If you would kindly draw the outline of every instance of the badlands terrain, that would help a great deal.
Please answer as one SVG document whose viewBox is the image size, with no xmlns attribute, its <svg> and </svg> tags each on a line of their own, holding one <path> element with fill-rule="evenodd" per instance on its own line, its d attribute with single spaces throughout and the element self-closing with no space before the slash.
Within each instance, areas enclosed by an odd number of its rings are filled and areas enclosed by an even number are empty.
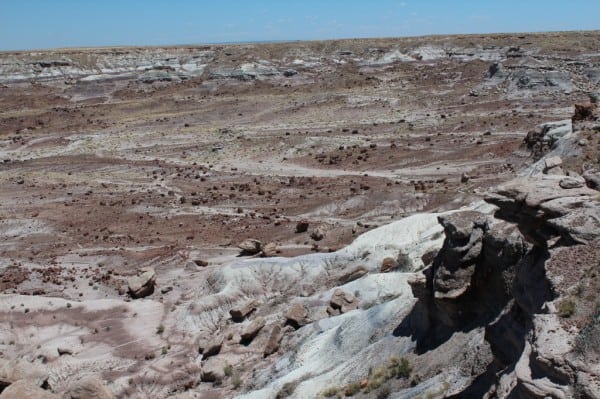
<svg viewBox="0 0 600 399">
<path fill-rule="evenodd" d="M 325 398 L 600 398 L 600 250 L 599 157 L 600 32 L 433 37 L 145 48 L 102 48 L 0 53 L 0 398 Z"/>
</svg>

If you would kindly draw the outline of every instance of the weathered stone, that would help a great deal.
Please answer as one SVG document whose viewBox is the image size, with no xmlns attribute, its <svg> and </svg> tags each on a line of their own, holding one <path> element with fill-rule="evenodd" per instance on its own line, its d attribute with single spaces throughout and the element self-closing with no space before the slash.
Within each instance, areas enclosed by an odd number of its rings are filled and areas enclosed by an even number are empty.
<svg viewBox="0 0 600 399">
<path fill-rule="evenodd" d="M 582 175 L 582 176 L 585 180 L 589 188 L 596 189 L 596 190 L 600 189 L 600 172 L 596 169 L 590 169 L 585 171 Z"/>
<path fill-rule="evenodd" d="M 395 258 L 387 257 L 383 259 L 380 271 L 383 273 L 386 273 L 391 272 L 397 269 L 398 267 L 398 263 Z"/>
<path fill-rule="evenodd" d="M 41 386 L 48 380 L 48 372 L 40 365 L 33 364 L 23 359 L 8 360 L 0 358 L 0 387 L 4 385 L 9 385 L 21 379 L 26 379 L 34 382 L 36 385 Z"/>
<path fill-rule="evenodd" d="M 136 275 L 131 277 L 127 280 L 129 293 L 133 298 L 141 298 L 153 294 L 156 282 L 156 274 L 154 268 L 150 267 L 143 267 L 138 269 Z"/>
<path fill-rule="evenodd" d="M 59 347 L 58 346 L 57 351 L 59 355 L 60 356 L 67 355 L 71 355 L 73 354 L 73 350 L 71 348 L 63 347 Z"/>
<path fill-rule="evenodd" d="M 109 390 L 101 380 L 93 376 L 87 376 L 75 381 L 68 390 L 67 398 L 74 399 L 114 399 L 115 395 Z"/>
<path fill-rule="evenodd" d="M 552 156 L 554 157 L 549 157 L 544 160 L 544 173 L 548 173 L 550 170 L 561 166 L 562 164 L 562 159 L 558 156 Z"/>
<path fill-rule="evenodd" d="M 267 244 L 263 247 L 262 252 L 265 257 L 273 257 L 277 256 L 278 252 L 277 244 L 271 242 Z"/>
<path fill-rule="evenodd" d="M 263 352 L 264 358 L 278 351 L 280 346 L 280 344 L 282 337 L 282 330 L 279 325 L 275 325 L 271 330 L 267 343 Z"/>
<path fill-rule="evenodd" d="M 0 395 L 0 399 L 60 399 L 59 396 L 41 388 L 32 380 L 23 379 L 15 382 L 2 391 Z"/>
<path fill-rule="evenodd" d="M 223 359 L 219 357 L 212 357 L 202 363 L 201 381 L 206 382 L 221 383 L 225 377 L 225 373 L 224 369 L 228 366 L 228 363 Z"/>
<path fill-rule="evenodd" d="M 340 284 L 345 284 L 352 281 L 356 280 L 368 274 L 368 269 L 364 266 L 358 266 L 347 273 L 341 276 L 338 280 Z"/>
<path fill-rule="evenodd" d="M 198 351 L 203 355 L 203 359 L 213 356 L 217 355 L 220 351 L 222 347 L 224 340 L 222 336 L 216 336 L 218 337 L 213 337 L 209 339 L 201 339 L 198 344 Z"/>
<path fill-rule="evenodd" d="M 204 260 L 200 259 L 196 259 L 192 261 L 196 264 L 196 265 L 200 267 L 204 267 L 208 266 L 208 262 Z"/>
<path fill-rule="evenodd" d="M 259 253 L 262 249 L 262 244 L 259 240 L 251 239 L 247 239 L 240 243 L 238 246 L 242 251 L 243 256 L 244 255 L 254 255 Z"/>
<path fill-rule="evenodd" d="M 249 314 L 255 310 L 257 306 L 257 302 L 254 300 L 250 300 L 237 307 L 232 308 L 229 312 L 233 320 L 237 322 L 243 321 L 247 316 Z"/>
<path fill-rule="evenodd" d="M 330 301 L 330 307 L 334 313 L 336 310 L 340 313 L 344 313 L 358 308 L 358 299 L 352 294 L 341 289 L 336 289 L 334 292 Z"/>
<path fill-rule="evenodd" d="M 299 303 L 295 303 L 290 307 L 286 313 L 286 324 L 290 325 L 296 329 L 300 328 L 305 325 L 309 323 L 310 321 L 308 317 L 308 311 L 303 305 Z"/>
<path fill-rule="evenodd" d="M 559 183 L 559 186 L 564 189 L 568 189 L 579 188 L 583 187 L 585 184 L 585 180 L 583 179 L 579 179 L 572 177 L 566 177 L 562 179 L 561 179 Z"/>
<path fill-rule="evenodd" d="M 240 335 L 240 343 L 244 345 L 249 345 L 252 341 L 258 334 L 265 325 L 266 323 L 264 317 L 258 317 L 247 325 L 244 329 Z"/>
</svg>

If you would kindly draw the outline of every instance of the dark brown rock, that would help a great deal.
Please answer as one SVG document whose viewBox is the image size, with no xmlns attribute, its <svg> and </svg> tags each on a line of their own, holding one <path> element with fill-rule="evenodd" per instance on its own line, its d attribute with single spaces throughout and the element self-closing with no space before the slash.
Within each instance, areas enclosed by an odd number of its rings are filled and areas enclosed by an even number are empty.
<svg viewBox="0 0 600 399">
<path fill-rule="evenodd" d="M 305 220 L 301 220 L 303 221 L 299 221 L 296 225 L 295 232 L 298 233 L 302 233 L 307 231 L 309 226 L 309 222 Z"/>
<path fill-rule="evenodd" d="M 265 325 L 265 321 L 263 317 L 258 317 L 245 327 L 240 336 L 240 343 L 244 345 L 249 345 L 252 341 L 258 334 Z"/>
<path fill-rule="evenodd" d="M 217 355 L 220 351 L 222 347 L 223 341 L 224 341 L 222 336 L 218 336 L 213 338 L 200 340 L 198 350 L 203 356 L 203 359 L 213 356 Z"/>
<path fill-rule="evenodd" d="M 251 300 L 237 307 L 232 308 L 229 312 L 231 316 L 234 321 L 239 322 L 243 321 L 248 315 L 256 309 L 257 305 L 256 300 Z"/>
<path fill-rule="evenodd" d="M 287 324 L 297 329 L 309 323 L 310 321 L 308 317 L 308 311 L 303 305 L 299 303 L 294 303 L 288 310 L 286 314 L 286 324 Z"/>
<path fill-rule="evenodd" d="M 398 263 L 394 258 L 388 257 L 383 259 L 380 271 L 383 273 L 386 273 L 391 272 L 397 269 L 398 267 Z"/>
<path fill-rule="evenodd" d="M 279 325 L 275 325 L 271 330 L 267 343 L 263 352 L 265 358 L 266 357 L 278 351 L 280 346 L 280 344 L 282 337 L 282 330 Z"/>
</svg>

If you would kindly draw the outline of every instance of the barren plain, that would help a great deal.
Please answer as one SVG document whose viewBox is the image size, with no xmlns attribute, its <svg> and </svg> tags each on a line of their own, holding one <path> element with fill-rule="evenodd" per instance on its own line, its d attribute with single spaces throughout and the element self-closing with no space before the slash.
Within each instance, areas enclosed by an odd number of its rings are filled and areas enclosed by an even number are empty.
<svg viewBox="0 0 600 399">
<path fill-rule="evenodd" d="M 480 350 L 491 337 L 478 313 L 476 324 L 442 321 L 453 329 L 422 340 L 404 324 L 419 297 L 414 275 L 430 265 L 455 229 L 437 219 L 462 207 L 485 214 L 510 200 L 490 199 L 489 191 L 530 173 L 541 156 L 523 141 L 531 130 L 576 134 L 573 105 L 600 91 L 600 32 L 458 36 L 144 48 L 100 48 L 0 53 L 0 361 L 0 388 L 16 384 L 15 370 L 45 376 L 44 393 L 73 399 L 94 388 L 98 397 L 139 398 L 264 398 L 336 396 L 377 397 L 567 397 L 573 393 L 597 397 L 599 369 L 552 372 L 535 366 L 527 386 L 522 375 L 506 382 L 528 345 L 523 330 L 516 353 Z M 561 152 L 562 165 L 581 174 L 598 166 L 596 129 L 591 121 L 581 131 L 573 150 Z M 410 361 L 409 379 L 403 369 L 377 386 L 370 386 L 381 363 L 400 368 L 396 355 Z M 577 194 L 595 198 L 589 181 Z M 531 321 L 524 330 L 550 334 L 544 329 Z M 575 336 L 583 323 L 563 327 Z M 508 300 L 491 306 L 495 317 Z M 453 361 L 458 355 L 467 365 L 467 372 Z M 550 376 L 541 389 L 532 382 Z M 536 315 L 542 303 L 525 309 Z M 582 239 L 586 245 L 594 241 L 595 233 Z M 592 310 L 580 308 L 581 320 Z"/>
</svg>

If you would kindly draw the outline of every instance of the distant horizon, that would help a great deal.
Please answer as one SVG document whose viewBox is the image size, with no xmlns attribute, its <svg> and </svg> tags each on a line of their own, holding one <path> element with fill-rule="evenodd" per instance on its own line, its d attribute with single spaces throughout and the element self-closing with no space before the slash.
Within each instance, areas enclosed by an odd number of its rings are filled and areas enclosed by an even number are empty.
<svg viewBox="0 0 600 399">
<path fill-rule="evenodd" d="M 558 33 L 587 33 L 600 32 L 600 29 L 593 29 L 589 30 L 565 30 L 543 31 L 534 31 L 528 32 L 524 31 L 506 32 L 468 33 L 454 33 L 448 34 L 444 33 L 417 35 L 395 36 L 365 37 L 350 37 L 311 39 L 252 40 L 224 42 L 173 43 L 169 44 L 141 44 L 119 45 L 76 46 L 18 49 L 4 50 L 0 49 L 0 53 L 5 52 L 30 52 L 41 51 L 64 50 L 91 49 L 116 48 L 156 48 L 195 47 L 206 46 L 256 44 L 278 44 L 306 42 L 333 41 L 366 40 L 378 40 L 412 38 L 439 37 L 448 36 L 479 36 L 502 35 L 538 35 Z"/>
<path fill-rule="evenodd" d="M 600 29 L 600 4 L 582 0 L 561 1 L 557 0 L 507 0 L 500 3 L 475 0 L 456 0 L 452 2 L 441 0 L 382 0 L 368 3 L 357 0 L 306 0 L 302 2 L 282 2 L 275 0 L 262 0 L 222 3 L 187 0 L 173 0 L 167 4 L 157 0 L 106 0 L 102 3 L 73 0 L 22 0 L 2 5 L 0 16 L 0 51 L 26 51 L 79 48 L 152 47 L 215 45 L 224 44 L 265 43 L 437 36 L 443 35 L 522 34 L 578 31 L 595 31 Z"/>
</svg>

